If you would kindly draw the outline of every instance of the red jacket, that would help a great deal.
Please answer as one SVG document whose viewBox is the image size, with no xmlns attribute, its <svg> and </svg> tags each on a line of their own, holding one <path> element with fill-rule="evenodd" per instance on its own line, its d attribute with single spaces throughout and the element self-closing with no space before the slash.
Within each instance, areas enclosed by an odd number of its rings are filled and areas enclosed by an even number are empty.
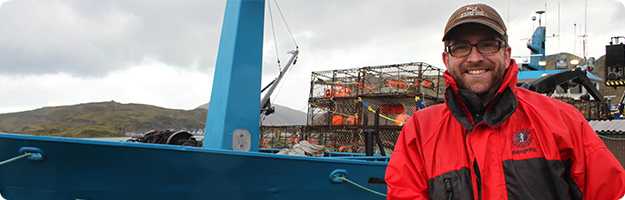
<svg viewBox="0 0 625 200">
<path fill-rule="evenodd" d="M 622 167 L 582 116 L 573 106 L 516 86 L 518 68 L 514 60 L 506 71 L 504 80 L 495 97 L 486 107 L 483 116 L 472 115 L 454 80 L 449 73 L 445 72 L 445 79 L 448 85 L 445 104 L 435 105 L 416 112 L 404 126 L 397 142 L 386 172 L 385 180 L 388 186 L 388 199 L 397 200 L 436 199 L 491 199 L 495 200 L 514 199 L 589 199 L 606 200 L 617 199 L 625 195 L 625 172 Z M 482 118 L 481 122 L 473 118 Z"/>
</svg>

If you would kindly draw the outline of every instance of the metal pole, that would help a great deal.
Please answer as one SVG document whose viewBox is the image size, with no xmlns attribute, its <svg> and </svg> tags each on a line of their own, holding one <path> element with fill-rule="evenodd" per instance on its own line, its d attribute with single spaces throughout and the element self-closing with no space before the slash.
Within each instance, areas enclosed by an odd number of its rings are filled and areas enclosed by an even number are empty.
<svg viewBox="0 0 625 200">
<path fill-rule="evenodd" d="M 365 114 L 363 118 L 363 131 L 365 139 L 365 154 L 368 156 L 372 156 L 373 154 L 373 145 L 372 140 L 373 142 L 372 134 L 371 130 L 368 125 L 368 110 L 369 109 L 365 108 Z"/>
<path fill-rule="evenodd" d="M 380 117 L 379 113 L 379 109 L 378 107 L 375 111 L 376 116 L 374 122 L 373 138 L 374 138 L 376 143 L 377 143 L 379 150 L 382 156 L 386 156 L 385 151 L 382 144 L 379 134 L 379 128 L 380 130 L 379 123 Z M 372 149 L 373 151 L 373 148 Z"/>
<path fill-rule="evenodd" d="M 251 113 L 258 113 L 261 82 L 265 0 L 228 0 L 226 6 L 219 48 L 216 63 L 210 103 L 205 126 L 204 148 L 212 148 L 245 151 L 258 151 L 260 130 L 259 125 L 259 116 Z"/>
</svg>

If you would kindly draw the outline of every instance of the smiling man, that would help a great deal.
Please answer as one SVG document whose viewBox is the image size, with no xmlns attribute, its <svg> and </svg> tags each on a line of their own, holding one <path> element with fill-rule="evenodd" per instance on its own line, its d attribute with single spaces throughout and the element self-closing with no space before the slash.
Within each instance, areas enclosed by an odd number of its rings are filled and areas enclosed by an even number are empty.
<svg viewBox="0 0 625 200">
<path fill-rule="evenodd" d="M 483 4 L 472 4 L 460 8 L 453 13 L 444 29 L 443 43 L 445 48 L 442 57 L 447 69 L 444 76 L 447 84 L 444 104 L 435 105 L 416 112 L 404 126 L 397 142 L 386 172 L 386 182 L 388 186 L 388 199 L 491 199 L 495 200 L 510 199 L 616 199 L 622 197 L 625 192 L 625 171 L 578 111 L 572 106 L 516 86 L 518 67 L 511 57 L 511 50 L 507 42 L 506 26 L 498 13 L 492 8 Z"/>
</svg>

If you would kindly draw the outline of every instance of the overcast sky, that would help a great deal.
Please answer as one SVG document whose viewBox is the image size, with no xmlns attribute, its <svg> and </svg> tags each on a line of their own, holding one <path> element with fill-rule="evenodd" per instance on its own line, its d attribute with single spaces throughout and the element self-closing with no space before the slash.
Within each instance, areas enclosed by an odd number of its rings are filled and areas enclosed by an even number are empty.
<svg viewBox="0 0 625 200">
<path fill-rule="evenodd" d="M 124 103 L 139 103 L 179 109 L 192 109 L 208 101 L 225 4 L 224 0 L 36 0 L 0 0 L 0 113 L 23 111 L 43 107 L 112 100 Z M 430 1 L 395 0 L 279 0 L 280 7 L 301 48 L 300 59 L 283 81 L 274 98 L 275 103 L 306 111 L 310 77 L 312 71 L 420 61 L 444 68 L 441 61 L 442 44 L 440 40 L 445 22 L 454 9 L 466 3 L 484 2 L 498 9 L 508 26 L 514 56 L 529 56 L 525 43 L 536 23 L 532 23 L 531 18 L 536 10 L 548 10 L 542 21 L 547 24 L 547 34 L 559 36 L 548 38 L 547 47 L 548 54 L 564 51 L 582 55 L 581 39 L 574 36 L 584 34 L 584 0 L 561 1 L 559 26 L 558 24 L 558 0 L 500 1 L 458 1 L 446 0 Z M 622 0 L 591 0 L 588 6 L 588 56 L 598 57 L 604 54 L 604 49 L 611 36 L 625 35 L 625 7 Z M 263 82 L 267 82 L 277 75 L 274 40 L 270 31 L 269 17 L 266 17 Z M 276 7 L 272 7 L 281 60 L 287 60 L 286 52 L 294 46 L 278 17 Z M 576 32 L 573 24 L 577 24 Z"/>
</svg>

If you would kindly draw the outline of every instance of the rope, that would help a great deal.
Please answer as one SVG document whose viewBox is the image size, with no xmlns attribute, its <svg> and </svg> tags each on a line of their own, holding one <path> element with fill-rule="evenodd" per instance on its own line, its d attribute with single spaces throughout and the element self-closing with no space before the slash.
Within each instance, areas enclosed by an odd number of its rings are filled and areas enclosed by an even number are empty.
<svg viewBox="0 0 625 200">
<path fill-rule="evenodd" d="M 0 161 L 0 165 L 3 165 L 20 159 L 31 156 L 33 154 L 31 153 L 24 153 L 24 154 L 8 159 L 1 162 Z"/>
<path fill-rule="evenodd" d="M 365 187 L 343 176 L 338 176 L 337 178 L 340 180 L 347 182 L 361 189 L 379 196 L 386 197 L 387 195 L 376 191 Z"/>
<path fill-rule="evenodd" d="M 399 123 L 402 125 L 406 122 L 394 119 L 391 117 L 378 113 L 379 116 L 384 119 L 390 121 L 397 123 Z M 327 112 L 330 112 L 334 114 L 341 115 L 347 117 L 353 116 L 356 114 L 350 114 L 342 113 L 328 109 L 321 108 L 321 110 L 323 110 Z M 375 113 L 375 109 L 369 105 L 367 103 L 367 110 L 370 112 Z M 316 106 L 314 107 L 320 108 L 321 106 L 317 105 L 319 104 L 309 103 L 312 106 Z M 360 97 L 359 96 L 359 101 L 364 102 Z"/>
<path fill-rule="evenodd" d="M 279 56 L 278 41 L 277 43 L 278 38 L 276 36 L 275 30 L 273 17 L 272 13 L 271 4 L 269 4 L 268 7 L 270 18 L 272 34 L 273 35 L 274 47 L 276 51 L 276 58 L 278 67 L 278 71 L 281 72 L 281 69 Z"/>
<path fill-rule="evenodd" d="M 294 36 L 291 31 L 287 22 L 286 23 L 286 18 L 285 18 L 277 1 L 275 0 L 274 1 L 274 3 L 278 9 L 280 15 L 283 22 L 284 23 L 287 30 L 296 47 L 298 47 L 299 46 Z"/>
<path fill-rule="evenodd" d="M 377 114 L 384 119 L 397 123 L 400 123 L 402 126 L 404 123 L 404 121 L 400 121 L 387 116 L 380 113 Z M 367 105 L 367 109 L 369 112 L 376 113 L 374 108 L 369 105 L 369 103 L 363 100 L 359 96 L 358 101 L 363 102 L 366 107 Z"/>
<path fill-rule="evenodd" d="M 605 136 L 598 134 L 597 134 L 600 138 L 608 140 L 621 141 L 625 141 L 625 138 L 617 138 L 613 137 Z"/>
<path fill-rule="evenodd" d="M 380 113 L 378 113 L 379 116 L 387 120 L 392 121 L 396 123 L 401 123 L 403 125 L 404 122 L 402 121 L 397 120 L 387 116 Z M 375 110 L 370 106 L 368 106 L 368 111 L 374 113 L 375 113 Z"/>
</svg>

